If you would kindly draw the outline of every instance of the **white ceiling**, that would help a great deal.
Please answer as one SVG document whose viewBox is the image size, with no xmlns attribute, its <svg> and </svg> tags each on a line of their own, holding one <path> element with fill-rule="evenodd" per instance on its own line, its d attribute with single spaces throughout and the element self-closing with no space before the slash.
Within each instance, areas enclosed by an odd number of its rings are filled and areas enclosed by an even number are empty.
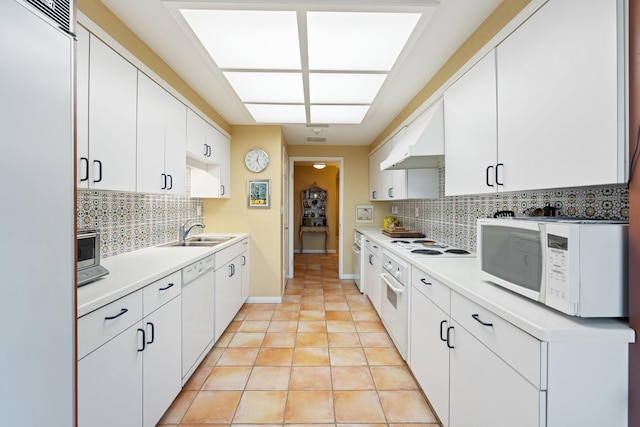
<svg viewBox="0 0 640 427">
<path fill-rule="evenodd" d="M 177 9 L 186 7 L 259 10 L 291 10 L 390 11 L 419 11 L 426 6 L 433 6 L 434 0 L 328 0 L 311 2 L 291 0 L 268 1 L 260 0 L 198 0 L 192 1 L 170 0 L 100 0 L 188 83 L 195 90 L 230 124 L 256 124 L 248 110 L 180 16 Z M 341 124 L 325 126 L 309 126 L 302 124 L 282 124 L 288 143 L 292 145 L 369 145 L 389 124 L 426 84 L 455 51 L 498 5 L 502 0 L 440 0 L 440 4 L 431 17 L 420 22 L 385 81 L 361 124 Z M 308 142 L 307 137 L 325 137 L 327 142 Z"/>
</svg>

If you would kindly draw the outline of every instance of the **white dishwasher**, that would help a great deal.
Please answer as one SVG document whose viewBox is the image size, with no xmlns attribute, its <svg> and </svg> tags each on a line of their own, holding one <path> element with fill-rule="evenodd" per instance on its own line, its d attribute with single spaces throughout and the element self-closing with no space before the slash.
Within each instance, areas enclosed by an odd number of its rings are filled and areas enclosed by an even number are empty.
<svg viewBox="0 0 640 427">
<path fill-rule="evenodd" d="M 214 254 L 186 267 L 182 271 L 182 380 L 184 384 L 195 370 L 213 344 L 214 334 Z"/>
</svg>

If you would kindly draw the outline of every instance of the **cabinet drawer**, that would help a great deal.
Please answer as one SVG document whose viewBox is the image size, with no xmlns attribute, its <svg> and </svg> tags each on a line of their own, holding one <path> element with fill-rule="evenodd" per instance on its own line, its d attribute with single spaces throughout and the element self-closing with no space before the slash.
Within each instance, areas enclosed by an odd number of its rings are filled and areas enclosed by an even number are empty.
<svg viewBox="0 0 640 427">
<path fill-rule="evenodd" d="M 369 249 L 373 254 L 379 257 L 383 256 L 382 255 L 382 249 L 381 245 L 376 242 L 365 236 L 364 239 L 363 237 L 365 247 Z"/>
<path fill-rule="evenodd" d="M 546 345 L 493 313 L 455 292 L 451 292 L 451 317 L 493 352 L 507 363 L 534 385 L 543 390 L 546 386 L 541 377 L 546 374 L 542 370 L 544 360 L 542 353 Z"/>
<path fill-rule="evenodd" d="M 143 290 L 143 314 L 146 316 L 174 298 L 181 293 L 181 284 L 182 282 L 181 271 L 177 271 L 172 274 L 161 279 L 147 286 Z"/>
<path fill-rule="evenodd" d="M 143 315 L 143 295 L 141 289 L 90 313 L 78 319 L 77 325 L 78 329 L 78 360 L 82 358 L 120 333 L 130 326 L 142 319 Z"/>
<path fill-rule="evenodd" d="M 239 242 L 216 253 L 215 254 L 215 270 L 219 269 L 238 256 L 244 251 L 244 246 Z"/>
<path fill-rule="evenodd" d="M 450 310 L 451 291 L 449 287 L 436 280 L 418 268 L 412 266 L 412 284 L 414 288 L 428 298 L 447 314 L 449 314 Z"/>
</svg>

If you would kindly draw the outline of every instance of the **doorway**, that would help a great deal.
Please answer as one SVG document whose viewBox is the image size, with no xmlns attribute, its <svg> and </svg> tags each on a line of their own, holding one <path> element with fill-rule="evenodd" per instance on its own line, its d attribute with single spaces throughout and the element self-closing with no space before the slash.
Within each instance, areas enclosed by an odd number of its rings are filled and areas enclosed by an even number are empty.
<svg viewBox="0 0 640 427">
<path fill-rule="evenodd" d="M 329 230 L 327 249 L 328 253 L 336 253 L 338 258 L 339 277 L 343 278 L 343 245 L 344 241 L 342 225 L 343 221 L 343 213 L 344 159 L 340 157 L 289 157 L 289 207 L 288 211 L 289 221 L 289 243 L 287 278 L 293 278 L 294 270 L 294 254 L 299 252 L 300 247 L 299 230 L 301 219 L 300 189 L 314 185 L 328 186 L 328 202 L 335 204 L 331 208 L 331 213 L 327 212 L 327 223 Z M 305 253 L 317 251 L 324 253 L 317 245 L 308 245 L 305 239 L 304 249 Z M 313 163 L 324 163 L 326 167 L 318 170 L 314 175 Z"/>
</svg>

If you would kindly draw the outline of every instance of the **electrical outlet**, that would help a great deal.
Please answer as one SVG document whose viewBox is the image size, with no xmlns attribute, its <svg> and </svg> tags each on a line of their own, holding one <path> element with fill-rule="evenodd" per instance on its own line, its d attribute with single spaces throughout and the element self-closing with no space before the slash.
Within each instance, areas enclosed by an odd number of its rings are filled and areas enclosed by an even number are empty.
<svg viewBox="0 0 640 427">
<path fill-rule="evenodd" d="M 202 216 L 202 206 L 199 206 L 199 204 L 196 208 L 196 212 L 197 216 Z"/>
<path fill-rule="evenodd" d="M 419 217 L 419 209 L 417 206 L 415 209 L 415 216 L 416 218 Z"/>
</svg>

